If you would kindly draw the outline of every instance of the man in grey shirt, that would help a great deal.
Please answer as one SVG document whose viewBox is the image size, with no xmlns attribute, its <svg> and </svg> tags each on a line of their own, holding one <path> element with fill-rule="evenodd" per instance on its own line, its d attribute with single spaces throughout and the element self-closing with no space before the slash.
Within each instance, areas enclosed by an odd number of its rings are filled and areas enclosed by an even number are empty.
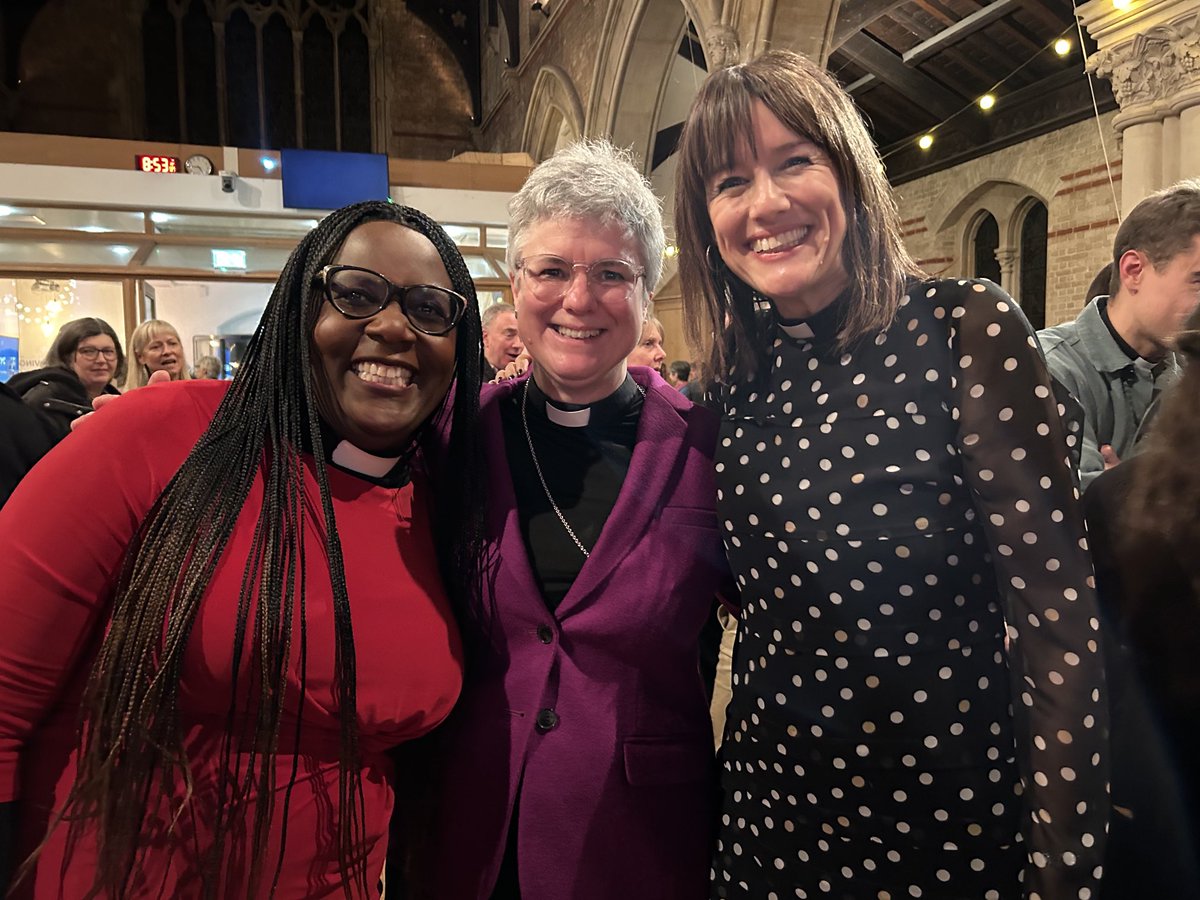
<svg viewBox="0 0 1200 900">
<path fill-rule="evenodd" d="M 1173 339 L 1200 299 L 1200 180 L 1186 180 L 1144 199 L 1131 211 L 1119 228 L 1114 243 L 1109 296 L 1094 296 L 1075 320 L 1038 332 L 1051 374 L 1073 393 L 1085 413 L 1079 481 L 1084 489 L 1101 473 L 1132 453 L 1160 389 L 1178 374 L 1178 364 L 1171 349 Z"/>
</svg>

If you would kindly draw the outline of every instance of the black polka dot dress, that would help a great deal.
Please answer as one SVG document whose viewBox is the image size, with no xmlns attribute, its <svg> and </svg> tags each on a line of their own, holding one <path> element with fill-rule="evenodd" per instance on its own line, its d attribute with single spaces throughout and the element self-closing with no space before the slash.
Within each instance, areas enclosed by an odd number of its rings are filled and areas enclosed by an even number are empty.
<svg viewBox="0 0 1200 900">
<path fill-rule="evenodd" d="M 722 755 L 723 807 L 712 873 L 714 898 L 848 898 L 874 900 L 945 898 L 1070 900 L 1095 897 L 1107 816 L 1106 715 L 1091 572 L 1063 426 L 1034 338 L 1010 299 L 991 282 L 934 281 L 912 285 L 891 328 L 842 352 L 834 346 L 840 308 L 836 303 L 796 328 L 776 323 L 770 372 L 755 386 L 731 380 L 717 392 L 724 419 L 718 453 L 719 513 L 743 604 Z"/>
</svg>

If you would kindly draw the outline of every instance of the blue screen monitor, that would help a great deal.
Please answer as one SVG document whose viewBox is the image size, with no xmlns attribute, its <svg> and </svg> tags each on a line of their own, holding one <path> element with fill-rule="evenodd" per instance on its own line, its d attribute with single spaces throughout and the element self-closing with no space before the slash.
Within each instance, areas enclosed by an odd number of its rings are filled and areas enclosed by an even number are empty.
<svg viewBox="0 0 1200 900">
<path fill-rule="evenodd" d="M 348 204 L 365 200 L 386 200 L 389 195 L 388 160 L 384 154 L 355 153 L 293 149 L 282 149 L 281 154 L 281 171 L 284 205 L 291 208 L 332 210 Z"/>
<path fill-rule="evenodd" d="M 0 336 L 0 382 L 5 382 L 18 371 L 19 355 L 19 338 L 10 336 Z"/>
</svg>

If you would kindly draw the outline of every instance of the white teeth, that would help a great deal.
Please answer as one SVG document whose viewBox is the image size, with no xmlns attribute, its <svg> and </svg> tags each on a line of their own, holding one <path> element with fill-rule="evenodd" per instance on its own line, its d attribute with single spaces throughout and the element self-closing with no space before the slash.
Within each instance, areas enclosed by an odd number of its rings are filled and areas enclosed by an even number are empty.
<svg viewBox="0 0 1200 900">
<path fill-rule="evenodd" d="M 576 339 L 585 339 L 595 337 L 602 333 L 600 329 L 589 329 L 587 330 L 573 329 L 563 326 L 555 325 L 554 329 L 563 336 Z"/>
<path fill-rule="evenodd" d="M 353 368 L 354 373 L 361 379 L 369 383 L 377 383 L 398 386 L 406 386 L 411 383 L 412 374 L 407 368 L 382 365 L 374 362 L 358 363 Z"/>
<path fill-rule="evenodd" d="M 751 248 L 757 253 L 763 253 L 794 246 L 802 242 L 810 230 L 809 226 L 804 226 L 793 230 L 766 238 L 754 240 Z"/>
</svg>

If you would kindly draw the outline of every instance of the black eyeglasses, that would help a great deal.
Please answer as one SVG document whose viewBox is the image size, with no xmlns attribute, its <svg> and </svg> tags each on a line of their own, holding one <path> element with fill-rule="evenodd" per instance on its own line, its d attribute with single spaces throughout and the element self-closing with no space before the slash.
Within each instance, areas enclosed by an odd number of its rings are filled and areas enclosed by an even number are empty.
<svg viewBox="0 0 1200 900">
<path fill-rule="evenodd" d="M 341 314 L 350 319 L 367 319 L 379 313 L 395 297 L 401 310 L 415 330 L 431 336 L 445 335 L 456 326 L 466 307 L 466 299 L 454 291 L 432 285 L 421 284 L 404 286 L 394 284 L 381 274 L 357 266 L 332 265 L 324 267 L 318 274 L 327 299 Z"/>
</svg>

